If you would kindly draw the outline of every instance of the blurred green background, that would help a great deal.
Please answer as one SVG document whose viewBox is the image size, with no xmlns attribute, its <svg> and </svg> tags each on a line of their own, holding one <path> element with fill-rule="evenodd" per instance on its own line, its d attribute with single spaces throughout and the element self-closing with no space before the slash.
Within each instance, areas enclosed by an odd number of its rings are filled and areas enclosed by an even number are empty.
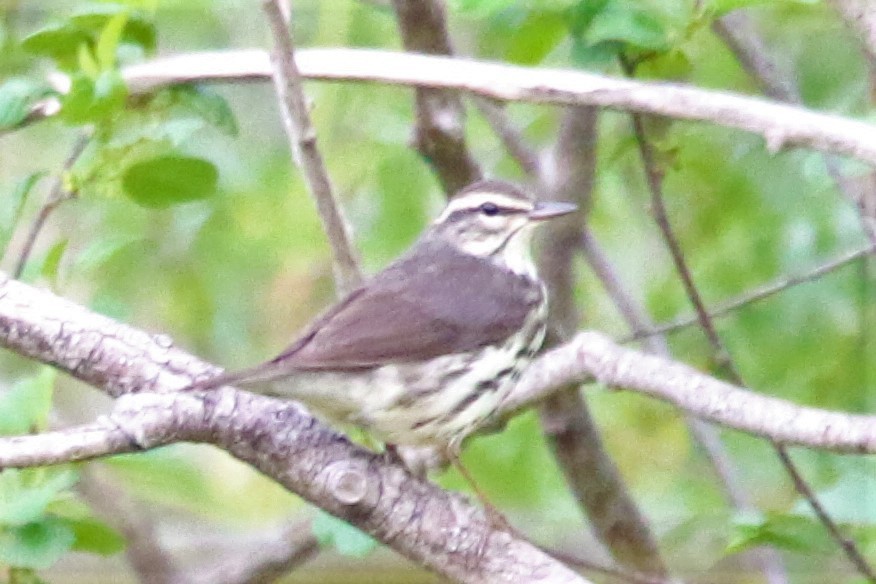
<svg viewBox="0 0 876 584">
<path fill-rule="evenodd" d="M 63 180 L 79 193 L 52 213 L 22 277 L 131 325 L 168 334 L 182 347 L 227 368 L 252 364 L 272 355 L 334 297 L 329 250 L 300 173 L 293 167 L 271 83 L 243 83 L 170 90 L 126 102 L 117 67 L 154 56 L 198 50 L 268 47 L 270 38 L 258 3 L 233 0 L 145 0 L 120 3 L 0 1 L 0 125 L 0 243 L 6 244 L 2 269 L 12 271 L 31 223 L 48 195 L 51 177 L 28 180 L 33 173 L 58 174 L 83 127 L 96 124 L 95 138 Z M 759 89 L 711 26 L 733 10 L 744 10 L 809 107 L 867 119 L 872 113 L 872 80 L 857 40 L 823 1 L 451 0 L 448 9 L 452 42 L 461 55 L 526 65 L 577 68 L 619 75 L 618 52 L 642 58 L 639 76 L 753 94 Z M 706 124 L 661 122 L 654 133 L 671 218 L 704 299 L 712 306 L 782 276 L 800 273 L 865 243 L 855 208 L 840 195 L 820 153 L 797 149 L 770 155 L 759 137 Z M 734 514 L 676 409 L 633 394 L 588 388 L 586 392 L 608 448 L 655 531 L 674 572 L 692 581 L 760 582 L 738 557 L 756 543 L 772 543 L 781 550 L 793 582 L 859 582 L 801 501 L 765 442 L 727 430 L 721 435 L 760 514 Z M 871 413 L 876 405 L 876 358 L 873 261 L 859 262 L 718 319 L 718 329 L 746 380 L 758 392 L 824 408 Z M 413 119 L 412 90 L 368 84 L 311 82 L 306 85 L 321 149 L 369 273 L 405 250 L 443 203 L 438 180 L 409 144 Z M 216 449 L 183 445 L 90 465 L 131 497 L 149 506 L 166 541 L 196 559 L 221 533 L 227 542 L 309 512 L 301 501 Z M 77 469 L 0 473 L 0 581 L 94 582 L 126 579 L 118 534 L 95 518 L 74 489 Z M 692 312 L 648 210 L 648 195 L 628 115 L 607 110 L 600 115 L 597 175 L 590 224 L 628 286 L 658 323 Z M 603 558 L 546 447 L 533 412 L 516 418 L 504 432 L 472 441 L 463 459 L 491 498 L 537 540 Z M 7 352 L 0 355 L 0 431 L 10 434 L 92 419 L 109 406 L 97 392 Z M 794 456 L 829 510 L 876 560 L 876 479 L 872 457 L 851 457 L 795 449 Z M 296 46 L 401 48 L 393 10 L 384 1 L 294 1 Z M 364 560 L 350 558 L 328 550 L 289 581 L 435 581 L 432 577 L 383 550 Z M 526 179 L 474 107 L 466 108 L 469 146 L 488 175 L 515 180 Z M 584 315 L 581 325 L 621 337 L 629 333 L 600 284 L 580 261 L 576 296 Z M 16 130 L 22 104 L 45 92 L 45 74 L 65 70 L 77 80 L 61 116 Z M 534 150 L 551 148 L 562 112 L 556 107 L 511 104 L 506 113 Z M 709 349 L 700 331 L 690 328 L 669 336 L 674 357 L 701 369 L 709 367 Z M 837 161 L 850 181 L 870 181 L 869 168 L 852 160 Z M 454 472 L 438 478 L 450 488 L 465 489 Z"/>
</svg>

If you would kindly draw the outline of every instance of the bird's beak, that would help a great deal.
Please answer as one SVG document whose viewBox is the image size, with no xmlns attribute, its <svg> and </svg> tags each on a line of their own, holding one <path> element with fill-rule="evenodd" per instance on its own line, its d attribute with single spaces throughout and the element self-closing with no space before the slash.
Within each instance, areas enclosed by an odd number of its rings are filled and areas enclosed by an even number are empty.
<svg viewBox="0 0 876 584">
<path fill-rule="evenodd" d="M 565 202 L 536 202 L 535 205 L 528 215 L 529 219 L 536 221 L 540 221 L 562 216 L 573 212 L 578 209 L 577 205 Z"/>
</svg>

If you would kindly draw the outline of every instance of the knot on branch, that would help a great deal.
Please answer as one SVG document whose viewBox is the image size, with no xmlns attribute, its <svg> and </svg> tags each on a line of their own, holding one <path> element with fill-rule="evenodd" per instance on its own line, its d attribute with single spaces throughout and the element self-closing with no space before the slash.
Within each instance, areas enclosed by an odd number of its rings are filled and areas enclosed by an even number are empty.
<svg viewBox="0 0 876 584">
<path fill-rule="evenodd" d="M 369 490 L 369 480 L 367 467 L 363 462 L 355 460 L 342 460 L 328 465 L 323 472 L 327 492 L 343 505 L 350 506 L 361 504 L 368 498 Z"/>
</svg>

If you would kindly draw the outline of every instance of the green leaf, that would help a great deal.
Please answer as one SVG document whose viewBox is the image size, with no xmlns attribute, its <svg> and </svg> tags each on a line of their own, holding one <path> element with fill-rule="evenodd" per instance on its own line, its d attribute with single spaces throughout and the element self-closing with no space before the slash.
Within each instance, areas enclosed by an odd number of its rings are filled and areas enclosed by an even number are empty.
<svg viewBox="0 0 876 584">
<path fill-rule="evenodd" d="M 78 474 L 69 467 L 48 469 L 5 469 L 0 475 L 0 526 L 23 526 L 41 520 L 45 514 L 46 508 L 59 494 L 68 489 L 78 480 Z"/>
<path fill-rule="evenodd" d="M 101 69 L 88 44 L 81 44 L 77 49 L 79 70 L 81 71 L 90 78 L 95 79 L 99 74 Z"/>
<path fill-rule="evenodd" d="M 707 10 L 713 11 L 716 16 L 721 16 L 734 10 L 766 5 L 776 6 L 781 4 L 790 5 L 794 4 L 801 5 L 814 5 L 822 0 L 710 0 L 705 6 Z"/>
<path fill-rule="evenodd" d="M 217 497 L 208 477 L 186 454 L 186 448 L 178 446 L 172 446 L 133 455 L 119 455 L 104 460 L 129 486 L 132 491 L 138 495 L 172 505 L 183 506 L 207 514 L 223 513 L 222 508 L 225 503 Z"/>
<path fill-rule="evenodd" d="M 356 557 L 364 557 L 378 546 L 378 542 L 354 526 L 323 511 L 318 511 L 312 522 L 312 532 L 321 545 L 332 545 L 341 555 Z"/>
<path fill-rule="evenodd" d="M 92 239 L 81 253 L 76 257 L 74 271 L 79 272 L 90 272 L 96 270 L 100 270 L 107 261 L 111 260 L 114 256 L 130 246 L 142 244 L 144 240 L 133 235 L 109 235 L 102 237 Z"/>
<path fill-rule="evenodd" d="M 54 286 L 57 282 L 58 271 L 65 251 L 69 241 L 65 238 L 53 245 L 46 254 L 40 270 L 41 275 L 50 281 Z"/>
<path fill-rule="evenodd" d="M 57 376 L 57 372 L 53 367 L 44 366 L 37 375 L 22 379 L 13 384 L 12 388 L 0 394 L 0 435 L 18 435 L 45 428 L 50 410 L 55 380 Z"/>
<path fill-rule="evenodd" d="M 123 107 L 127 94 L 127 89 L 121 74 L 118 70 L 113 69 L 99 72 L 94 79 L 81 73 L 72 75 L 70 91 L 62 99 L 62 105 L 60 114 L 67 123 L 78 125 L 96 122 L 107 119 L 116 113 Z"/>
<path fill-rule="evenodd" d="M 112 555 L 124 550 L 126 543 L 124 537 L 117 531 L 105 523 L 92 517 L 77 519 L 65 519 L 66 524 L 72 531 L 75 537 L 75 541 L 72 546 L 72 550 L 97 554 L 104 556 Z"/>
<path fill-rule="evenodd" d="M 32 33 L 23 39 L 21 44 L 24 50 L 36 55 L 48 57 L 56 61 L 61 69 L 70 70 L 75 68 L 77 63 L 79 46 L 89 41 L 90 37 L 89 32 L 69 23 L 49 25 Z"/>
<path fill-rule="evenodd" d="M 725 551 L 729 554 L 738 553 L 757 546 L 768 545 L 800 553 L 810 553 L 829 554 L 833 549 L 833 544 L 818 521 L 798 515 L 790 514 L 773 514 L 763 515 L 756 513 L 745 513 L 734 518 L 729 540 Z"/>
<path fill-rule="evenodd" d="M 835 521 L 852 525 L 876 525 L 876 481 L 876 477 L 870 472 L 863 472 L 859 470 L 844 471 L 837 482 L 829 488 L 818 492 L 817 497 L 828 513 Z M 815 515 L 807 501 L 801 499 L 797 501 L 793 509 L 795 513 L 814 519 Z"/>
<path fill-rule="evenodd" d="M 218 180 L 218 171 L 212 163 L 203 159 L 178 155 L 170 155 L 157 157 L 133 164 L 125 171 L 122 181 L 123 187 L 127 195 L 136 202 L 146 207 L 159 208 L 209 197 L 215 193 Z"/>
<path fill-rule="evenodd" d="M 561 41 L 565 34 L 567 26 L 566 21 L 560 12 L 534 12 L 529 14 L 514 34 L 513 40 L 505 57 L 511 62 L 526 65 L 534 65 L 542 61 L 553 48 Z"/>
<path fill-rule="evenodd" d="M 42 569 L 50 567 L 70 549 L 76 539 L 72 530 L 63 521 L 56 518 L 49 517 L 37 522 L 29 523 L 25 525 L 0 529 L 0 562 L 13 566 L 37 569 Z"/>
<path fill-rule="evenodd" d="M 236 119 L 233 112 L 226 99 L 218 92 L 208 86 L 194 86 L 190 85 L 173 88 L 174 94 L 180 106 L 192 112 L 223 133 L 230 136 L 237 136 L 239 131 Z"/>
<path fill-rule="evenodd" d="M 128 94 L 128 91 L 120 71 L 113 69 L 109 69 L 101 72 L 95 81 L 94 88 L 94 93 L 95 103 L 93 106 L 93 115 L 100 117 L 107 117 L 109 114 L 121 109 Z"/>
<path fill-rule="evenodd" d="M 101 4 L 91 6 L 74 14 L 70 19 L 70 24 L 82 30 L 88 31 L 93 35 L 100 35 L 113 19 L 123 15 L 125 21 L 119 38 L 122 42 L 135 44 L 143 48 L 147 52 L 154 51 L 156 44 L 156 30 L 154 24 L 141 13 L 124 6 L 113 4 Z"/>
<path fill-rule="evenodd" d="M 103 71 L 114 68 L 116 61 L 116 52 L 123 32 L 128 21 L 129 16 L 127 12 L 120 12 L 111 17 L 102 29 L 98 38 L 95 50 L 95 55 L 98 63 Z"/>
<path fill-rule="evenodd" d="M 0 257 L 4 253 L 14 230 L 21 216 L 21 214 L 28 196 L 31 191 L 41 178 L 48 174 L 44 171 L 39 171 L 30 174 L 17 184 L 6 202 L 0 206 Z"/>
<path fill-rule="evenodd" d="M 13 78 L 0 85 L 0 129 L 13 128 L 23 121 L 27 116 L 32 106 L 39 100 L 52 92 L 50 88 L 43 83 L 21 78 Z"/>
<path fill-rule="evenodd" d="M 662 51 L 669 48 L 667 32 L 656 16 L 646 11 L 646 6 L 627 0 L 615 0 L 606 4 L 603 10 L 594 16 L 587 29 L 584 37 L 589 44 L 594 45 L 607 41 L 619 41 L 639 49 Z"/>
</svg>

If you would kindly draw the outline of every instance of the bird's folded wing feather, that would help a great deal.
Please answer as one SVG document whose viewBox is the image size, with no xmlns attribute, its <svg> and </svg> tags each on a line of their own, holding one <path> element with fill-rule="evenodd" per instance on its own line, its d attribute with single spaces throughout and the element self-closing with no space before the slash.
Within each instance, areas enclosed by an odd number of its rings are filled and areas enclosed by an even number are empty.
<svg viewBox="0 0 876 584">
<path fill-rule="evenodd" d="M 446 248 L 437 250 L 421 245 L 419 252 L 403 258 L 379 274 L 363 288 L 356 291 L 315 322 L 309 331 L 271 363 L 281 369 L 316 370 L 336 370 L 370 368 L 390 363 L 420 361 L 447 354 L 465 352 L 504 340 L 520 328 L 533 304 L 540 300 L 541 290 L 535 282 L 500 269 L 489 261 L 465 255 Z"/>
</svg>

